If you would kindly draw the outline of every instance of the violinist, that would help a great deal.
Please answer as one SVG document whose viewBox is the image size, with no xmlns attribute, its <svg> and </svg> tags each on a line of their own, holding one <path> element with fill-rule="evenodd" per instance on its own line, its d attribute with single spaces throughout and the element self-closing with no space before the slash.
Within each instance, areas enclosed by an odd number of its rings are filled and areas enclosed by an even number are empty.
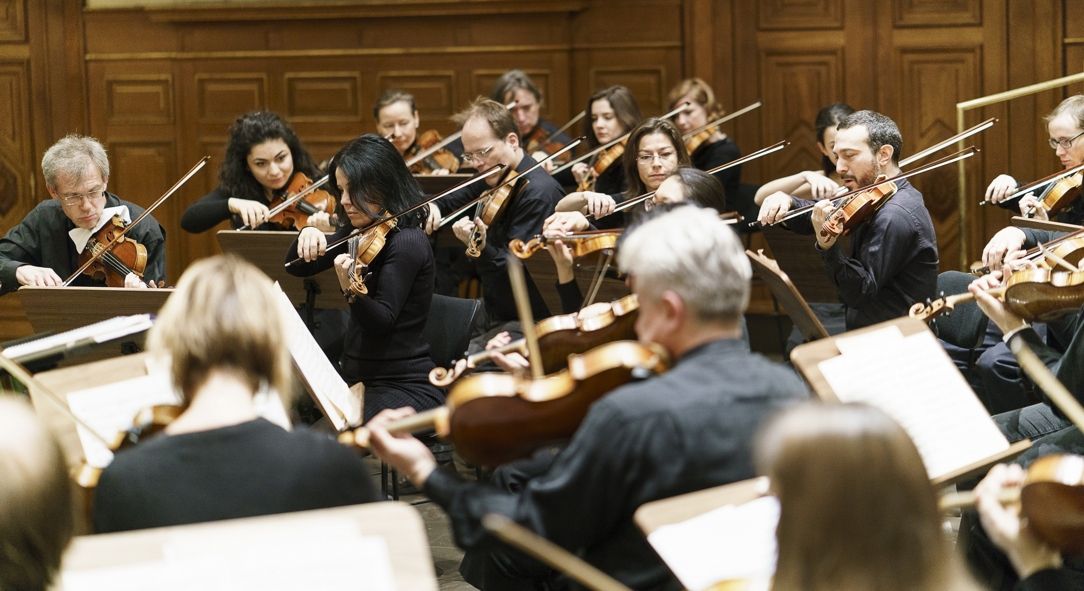
<svg viewBox="0 0 1084 591">
<path fill-rule="evenodd" d="M 188 207 L 181 218 L 181 227 L 191 233 L 203 233 L 228 219 L 234 229 L 245 226 L 259 230 L 283 230 L 283 225 L 268 221 L 269 212 L 276 200 L 283 197 L 297 174 L 304 174 L 311 181 L 323 176 L 291 127 L 276 114 L 268 111 L 254 111 L 238 117 L 229 128 L 225 157 L 219 171 L 219 186 Z M 329 212 L 325 211 L 308 216 L 308 222 L 326 231 L 333 231 Z"/>
<path fill-rule="evenodd" d="M 315 228 L 304 228 L 286 255 L 286 261 L 298 256 L 308 263 L 287 267 L 292 274 L 305 277 L 333 267 L 349 302 L 350 313 L 340 367 L 347 384 L 364 383 L 365 390 L 363 410 L 366 421 L 384 408 L 410 407 L 423 410 L 444 404 L 443 392 L 428 382 L 428 373 L 434 366 L 423 334 L 434 289 L 434 266 L 432 249 L 420 225 L 425 209 L 395 220 L 395 227 L 387 233 L 383 247 L 366 266 L 360 265 L 345 251 L 327 251 L 329 236 Z M 346 144 L 331 161 L 329 172 L 335 179 L 334 190 L 351 224 L 330 237 L 331 241 L 342 238 L 355 228 L 365 228 L 384 216 L 400 214 L 423 200 L 421 190 L 406 168 L 403 160 L 390 142 L 373 134 L 366 134 Z M 363 279 L 367 293 L 360 295 L 350 287 L 357 276 Z"/>
<path fill-rule="evenodd" d="M 588 151 L 592 151 L 599 147 L 619 138 L 634 128 L 642 118 L 638 104 L 630 91 L 625 86 L 615 85 L 597 92 L 589 97 L 586 108 L 588 115 L 583 124 L 583 134 L 587 139 Z M 621 163 L 625 145 L 619 143 L 598 153 L 587 161 L 579 162 L 566 170 L 555 174 L 554 178 L 564 187 L 574 187 L 582 191 L 591 191 L 604 194 L 618 194 L 626 190 L 624 173 Z"/>
<path fill-rule="evenodd" d="M 543 222 L 563 194 L 560 187 L 549 174 L 537 167 L 518 182 L 527 182 L 489 227 L 476 216 L 463 217 L 453 224 L 455 237 L 465 244 L 470 244 L 472 233 L 476 230 L 482 244 L 476 265 L 481 279 L 486 322 L 482 324 L 487 330 L 517 317 L 505 263 L 508 252 L 508 244 L 514 237 L 525 241 L 541 232 Z M 520 145 L 513 118 L 504 105 L 492 100 L 479 98 L 456 118 L 462 121 L 463 161 L 482 173 L 502 164 L 519 174 L 538 164 Z M 479 196 L 484 189 L 498 185 L 500 175 L 494 174 L 481 183 L 449 196 L 431 205 L 427 229 L 436 228 L 444 212 L 451 212 Z M 532 280 L 528 276 L 527 280 L 534 316 L 541 319 L 550 315 L 545 303 Z"/>
<path fill-rule="evenodd" d="M 121 199 L 107 190 L 110 166 L 104 147 L 94 138 L 68 134 L 45 152 L 41 165 L 47 189 L 52 199 L 40 203 L 17 225 L 10 229 L 0 241 L 0 294 L 12 292 L 24 285 L 37 287 L 60 286 L 68 276 L 80 266 L 79 257 L 104 227 L 118 220 L 124 225 L 144 212 L 142 207 Z M 147 249 L 147 262 L 141 278 L 133 272 L 124 277 L 124 287 L 146 287 L 161 284 L 165 274 L 165 245 L 164 232 L 154 217 L 148 217 L 125 235 Z M 83 274 L 72 283 L 78 286 L 100 286 L 106 284 Z"/>
<path fill-rule="evenodd" d="M 843 103 L 835 103 L 822 108 L 817 114 L 815 120 L 816 145 L 821 154 L 821 169 L 804 171 L 768 182 L 761 186 L 756 193 L 755 198 L 756 205 L 760 206 L 767 197 L 777 192 L 782 192 L 803 199 L 821 199 L 833 197 L 841 187 L 841 180 L 836 171 L 836 157 L 833 151 L 838 124 L 844 118 L 854 112 L 853 108 Z"/>
<path fill-rule="evenodd" d="M 739 239 L 713 211 L 682 207 L 647 222 L 630 233 L 618 254 L 621 268 L 628 272 L 640 305 L 636 329 L 640 342 L 660 344 L 671 355 L 671 371 L 612 391 L 593 404 L 572 439 L 544 473 L 529 480 L 519 493 L 511 493 L 440 470 L 426 447 L 408 435 L 390 436 L 383 425 L 411 413 L 410 409 L 385 411 L 370 422 L 372 450 L 408 477 L 450 515 L 457 545 L 468 550 L 460 569 L 468 583 L 487 590 L 539 588 L 556 577 L 552 571 L 492 541 L 479 523 L 484 513 L 499 512 L 579 556 L 634 589 L 676 588 L 677 582 L 633 524 L 633 512 L 645 502 L 753 476 L 752 441 L 757 424 L 780 407 L 807 396 L 806 388 L 791 370 L 749 352 L 740 338 L 740 321 L 749 298 L 751 270 Z"/>
<path fill-rule="evenodd" d="M 1049 135 L 1049 143 L 1065 171 L 1084 164 L 1084 105 L 1084 95 L 1077 94 L 1064 100 L 1045 118 Z M 1006 200 L 1016 191 L 1019 184 L 1017 180 L 1007 174 L 1001 174 L 994 179 L 987 188 L 985 196 L 988 200 L 1012 208 L 1012 203 Z M 1074 224 L 1084 223 L 1084 204 L 1078 197 L 1068 208 L 1054 216 L 1055 221 Z M 1033 213 L 1037 219 L 1047 219 L 1046 209 L 1037 206 L 1038 200 L 1034 193 L 1021 197 L 1017 205 L 1022 215 Z"/>
<path fill-rule="evenodd" d="M 62 563 L 62 557 L 76 530 L 75 515 L 73 511 L 73 485 L 67 471 L 67 465 L 59 443 L 38 418 L 24 396 L 0 395 L 0 508 L 0 586 L 1 590 L 50 590 Z"/>
<path fill-rule="evenodd" d="M 93 517 L 95 530 L 99 533 L 176 525 L 355 504 L 377 500 L 376 491 L 363 461 L 327 436 L 299 427 L 289 431 L 258 416 L 254 397 L 261 392 L 285 396 L 291 393 L 291 364 L 284 321 L 276 312 L 278 300 L 270 279 L 244 260 L 229 255 L 206 258 L 190 266 L 161 310 L 148 337 L 148 350 L 155 356 L 168 355 L 172 383 L 183 399 L 184 411 L 157 436 L 118 453 L 103 472 L 95 492 Z"/>
<path fill-rule="evenodd" d="M 490 98 L 505 105 L 515 102 L 515 106 L 510 109 L 523 150 L 537 161 L 545 159 L 550 154 L 572 141 L 564 132 L 557 133 L 559 127 L 552 122 L 539 117 L 544 95 L 530 77 L 522 70 L 514 69 L 506 72 L 495 82 Z M 544 165 L 547 171 L 569 159 L 561 157 Z"/>
<path fill-rule="evenodd" d="M 839 234 L 823 230 L 830 213 L 836 222 L 842 211 L 833 213 L 833 203 L 825 198 L 816 202 L 810 216 L 800 216 L 786 222 L 787 228 L 803 233 L 815 233 L 817 249 L 846 309 L 846 329 L 851 330 L 906 315 L 912 303 L 934 297 L 939 264 L 937 245 L 932 221 L 921 194 L 907 179 L 896 182 L 897 189 L 891 198 L 851 234 L 849 252 L 845 253 L 838 243 Z M 879 179 L 897 175 L 902 137 L 896 124 L 886 116 L 872 111 L 859 111 L 848 116 L 839 123 L 833 151 L 837 159 L 836 168 L 844 186 L 851 190 L 871 185 Z M 760 210 L 759 222 L 772 223 L 782 219 L 790 209 L 814 203 L 778 191 L 764 200 Z"/>
<path fill-rule="evenodd" d="M 410 160 L 419 153 L 440 141 L 440 135 L 434 130 L 428 130 L 419 136 L 420 118 L 413 95 L 401 90 L 386 90 L 374 106 L 373 110 L 377 132 L 381 135 L 388 138 L 405 160 Z M 441 149 L 413 165 L 410 170 L 413 174 L 448 174 L 458 171 L 459 159 L 449 150 Z"/>
<path fill-rule="evenodd" d="M 683 136 L 706 125 L 724 114 L 723 107 L 716 102 L 714 91 L 705 81 L 699 78 L 689 78 L 682 81 L 669 92 L 669 109 L 673 109 L 683 104 L 689 104 L 687 109 L 675 115 L 674 122 Z M 685 137 L 685 143 L 692 165 L 701 170 L 709 170 L 741 157 L 741 151 L 728 135 L 717 128 L 708 128 L 690 137 Z M 741 175 L 741 167 L 737 166 L 718 173 L 728 199 L 733 200 L 737 198 Z M 732 206 L 727 209 L 736 209 Z"/>
</svg>

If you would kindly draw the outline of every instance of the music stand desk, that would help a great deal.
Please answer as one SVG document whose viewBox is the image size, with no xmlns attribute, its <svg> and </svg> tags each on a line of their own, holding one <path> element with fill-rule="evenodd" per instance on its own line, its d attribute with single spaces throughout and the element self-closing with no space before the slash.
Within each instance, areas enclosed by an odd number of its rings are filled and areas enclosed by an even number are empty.
<svg viewBox="0 0 1084 591">
<path fill-rule="evenodd" d="M 749 479 L 646 503 L 637 509 L 634 514 L 634 521 L 643 533 L 648 536 L 660 527 L 682 522 L 721 507 L 729 505 L 739 505 L 763 496 L 767 492 L 768 480 L 765 476 Z"/>
<path fill-rule="evenodd" d="M 806 341 L 810 341 L 827 338 L 830 334 L 791 281 L 788 275 L 779 268 L 777 262 L 767 257 L 761 252 L 746 251 L 755 274 L 763 280 L 772 294 L 797 327 Z"/>
<path fill-rule="evenodd" d="M 69 330 L 118 316 L 151 313 L 157 313 L 174 289 L 168 288 L 121 288 L 99 287 L 22 287 L 16 293 L 35 332 L 53 331 L 57 332 Z"/>
<path fill-rule="evenodd" d="M 341 291 L 336 274 L 328 270 L 309 277 L 296 277 L 288 273 L 284 264 L 287 251 L 297 237 L 296 232 L 222 230 L 216 234 L 222 251 L 236 254 L 253 264 L 279 284 L 290 299 L 296 305 L 303 305 L 313 309 L 346 309 L 346 303 Z"/>
</svg>

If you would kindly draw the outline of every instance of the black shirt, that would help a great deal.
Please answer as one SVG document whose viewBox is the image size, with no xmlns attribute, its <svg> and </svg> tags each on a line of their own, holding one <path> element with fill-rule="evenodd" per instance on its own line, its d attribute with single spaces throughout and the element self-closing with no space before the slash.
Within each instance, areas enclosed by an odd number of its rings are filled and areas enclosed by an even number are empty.
<svg viewBox="0 0 1084 591">
<path fill-rule="evenodd" d="M 350 322 L 346 332 L 342 362 L 343 377 L 350 384 L 373 379 L 415 377 L 428 373 L 434 366 L 424 332 L 434 289 L 434 266 L 432 249 L 424 232 L 417 227 L 392 230 L 387 236 L 384 247 L 368 267 L 366 283 L 369 294 L 355 297 L 350 306 Z M 336 257 L 347 251 L 344 247 L 329 251 L 313 262 L 292 265 L 286 269 L 294 276 L 309 276 L 331 268 Z M 329 243 L 343 238 L 353 230 L 345 226 L 329 238 Z M 284 258 L 288 261 L 296 257 L 297 243 L 296 239 Z"/>
<path fill-rule="evenodd" d="M 230 212 L 228 203 L 230 196 L 226 195 L 220 186 L 187 207 L 181 219 L 181 225 L 184 230 L 191 233 L 201 233 L 209 230 L 228 219 L 235 230 L 243 225 L 240 217 Z M 271 222 L 266 222 L 254 229 L 258 230 L 280 230 L 281 226 Z M 261 195 L 261 198 L 253 200 L 270 207 L 270 202 Z"/>
<path fill-rule="evenodd" d="M 501 551 L 480 525 L 481 516 L 491 512 L 503 514 L 574 553 L 634 589 L 681 588 L 633 522 L 633 511 L 647 502 L 753 477 L 752 440 L 762 420 L 787 404 L 807 396 L 807 389 L 791 370 L 750 353 L 740 339 L 714 341 L 687 352 L 668 373 L 617 389 L 595 402 L 579 429 L 545 474 L 530 481 L 519 495 L 467 480 L 449 472 L 435 471 L 425 483 L 425 493 L 449 513 L 457 544 L 463 548 Z M 512 553 L 506 558 L 514 563 L 525 559 Z"/>
<path fill-rule="evenodd" d="M 63 281 L 79 267 L 79 256 L 68 232 L 76 227 L 65 214 L 58 200 L 50 199 L 39 203 L 19 224 L 9 230 L 0 241 L 0 295 L 16 290 L 20 287 L 16 275 L 17 268 L 24 265 L 52 268 Z M 148 216 L 125 235 L 146 247 L 148 259 L 142 280 L 160 282 L 165 279 L 165 244 L 164 231 L 153 216 Z M 107 193 L 105 208 L 127 206 L 133 220 L 143 212 L 144 208 L 119 198 L 111 193 Z M 103 286 L 104 282 L 96 282 L 84 273 L 72 283 L 77 286 Z"/>
<path fill-rule="evenodd" d="M 302 429 L 289 432 L 263 419 L 212 430 L 157 437 L 118 454 L 103 473 L 95 493 L 94 526 L 98 533 L 131 530 L 315 509 L 375 501 L 378 497 L 364 463 L 350 450 L 324 435 Z"/>
<path fill-rule="evenodd" d="M 741 151 L 728 137 L 710 144 L 703 144 L 690 156 L 692 165 L 699 170 L 706 171 L 741 157 Z M 737 197 L 741 178 L 741 165 L 714 174 L 723 186 L 727 205 L 726 210 L 735 210 L 734 201 Z"/>
<path fill-rule="evenodd" d="M 907 315 L 912 304 L 935 297 L 939 262 L 936 238 L 932 222 L 920 192 L 906 180 L 896 182 L 898 190 L 878 212 L 852 232 L 850 254 L 843 253 L 839 242 L 820 253 L 826 269 L 836 286 L 842 303 L 846 306 L 846 328 L 852 330 Z M 811 216 L 805 215 L 786 222 L 788 227 L 812 234 Z M 815 202 L 794 198 L 795 207 L 811 205 Z"/>
</svg>

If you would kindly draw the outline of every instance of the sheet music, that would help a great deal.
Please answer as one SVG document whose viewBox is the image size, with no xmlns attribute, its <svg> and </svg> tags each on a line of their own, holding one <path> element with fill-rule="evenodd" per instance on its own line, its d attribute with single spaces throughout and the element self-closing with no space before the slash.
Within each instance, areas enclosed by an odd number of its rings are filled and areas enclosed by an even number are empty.
<svg viewBox="0 0 1084 591">
<path fill-rule="evenodd" d="M 206 591 L 245 589 L 275 590 L 279 589 L 338 590 L 351 587 L 377 591 L 391 591 L 396 589 L 386 542 L 381 537 L 362 535 L 354 524 L 325 519 L 302 523 L 303 527 L 285 527 L 277 523 L 251 524 L 213 531 L 181 530 L 170 532 L 160 554 L 151 560 L 130 564 L 64 572 L 61 581 L 63 591 L 75 591 L 109 589 L 113 591 L 144 591 L 149 584 L 164 591 L 198 589 Z"/>
<path fill-rule="evenodd" d="M 286 326 L 289 349 L 295 365 L 302 375 L 303 380 L 337 430 L 341 431 L 353 425 L 360 424 L 362 416 L 361 400 L 350 391 L 349 387 L 334 368 L 311 334 L 286 295 L 276 282 L 275 286 L 279 296 L 280 311 Z"/>
<path fill-rule="evenodd" d="M 931 332 L 922 331 L 900 339 L 890 348 L 851 348 L 848 353 L 820 362 L 819 368 L 831 388 L 842 402 L 864 402 L 880 408 L 900 423 L 914 441 L 932 479 L 988 458 L 1008 448 L 1009 444 L 959 372 L 953 365 Z M 886 330 L 899 332 L 897 327 L 891 327 Z"/>
<path fill-rule="evenodd" d="M 153 325 L 150 314 L 138 314 L 140 315 L 120 316 L 71 330 L 5 348 L 0 353 L 9 359 L 17 361 L 24 361 L 41 353 L 51 354 L 55 352 L 60 352 L 68 348 L 84 344 L 101 343 L 148 330 Z"/>
<path fill-rule="evenodd" d="M 739 505 L 726 505 L 682 522 L 659 527 L 648 536 L 648 541 L 683 585 L 693 591 L 707 589 L 718 582 L 739 579 L 763 582 L 763 587 L 751 583 L 750 589 L 768 588 L 767 583 L 774 573 L 777 554 L 776 529 L 779 518 L 779 502 L 774 496 L 764 496 Z"/>
</svg>

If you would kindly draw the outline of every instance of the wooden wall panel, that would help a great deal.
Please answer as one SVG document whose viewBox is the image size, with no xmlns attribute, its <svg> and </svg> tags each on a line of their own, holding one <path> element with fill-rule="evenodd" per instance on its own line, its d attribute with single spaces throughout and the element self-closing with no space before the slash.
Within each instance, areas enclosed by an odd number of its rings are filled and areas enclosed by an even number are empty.
<svg viewBox="0 0 1084 591">
<path fill-rule="evenodd" d="M 0 0 L 0 42 L 22 42 L 26 41 L 26 13 L 25 0 Z"/>
</svg>

